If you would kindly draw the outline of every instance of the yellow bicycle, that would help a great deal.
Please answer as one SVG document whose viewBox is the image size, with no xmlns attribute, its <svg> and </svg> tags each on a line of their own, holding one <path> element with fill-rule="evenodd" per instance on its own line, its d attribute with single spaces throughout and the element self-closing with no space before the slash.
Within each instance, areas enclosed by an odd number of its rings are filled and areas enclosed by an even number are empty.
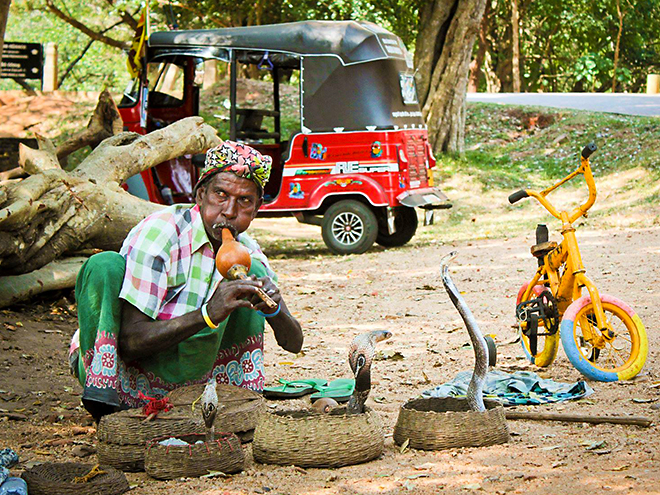
<svg viewBox="0 0 660 495">
<path fill-rule="evenodd" d="M 531 249 L 532 255 L 537 258 L 539 267 L 531 281 L 521 287 L 517 297 L 516 314 L 519 325 L 523 350 L 532 363 L 542 367 L 549 366 L 557 355 L 559 338 L 571 363 L 588 378 L 600 381 L 629 380 L 639 373 L 644 365 L 648 354 L 648 341 L 645 329 L 639 317 L 625 302 L 606 294 L 600 294 L 592 281 L 586 276 L 573 225 L 575 221 L 586 214 L 596 201 L 596 187 L 589 161 L 590 155 L 597 149 L 592 142 L 582 150 L 580 167 L 552 186 L 542 191 L 519 190 L 508 197 L 511 204 L 527 197 L 533 197 L 555 217 L 562 222 L 561 234 L 563 238 L 560 244 L 549 240 L 548 229 L 545 225 L 538 225 L 536 231 L 536 243 Z M 588 200 L 571 212 L 557 210 L 547 199 L 548 194 L 578 175 L 583 175 L 589 190 Z M 587 294 L 582 296 L 583 288 L 587 288 Z"/>
</svg>

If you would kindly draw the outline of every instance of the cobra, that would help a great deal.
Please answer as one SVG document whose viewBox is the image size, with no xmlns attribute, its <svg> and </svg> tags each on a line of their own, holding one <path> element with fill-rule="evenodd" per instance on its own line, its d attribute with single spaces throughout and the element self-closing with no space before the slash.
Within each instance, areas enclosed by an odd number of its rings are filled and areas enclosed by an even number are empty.
<svg viewBox="0 0 660 495">
<path fill-rule="evenodd" d="M 391 332 L 383 330 L 378 330 L 359 335 L 354 338 L 349 349 L 349 364 L 355 376 L 355 389 L 348 402 L 347 408 L 348 414 L 361 414 L 364 410 L 364 405 L 371 389 L 371 365 L 375 352 L 375 347 L 376 343 L 387 339 L 393 336 Z"/>
<path fill-rule="evenodd" d="M 202 415 L 207 428 L 206 437 L 207 442 L 214 442 L 214 422 L 218 409 L 217 383 L 214 377 L 211 377 L 207 383 L 203 393 L 201 402 L 202 408 Z"/>
<path fill-rule="evenodd" d="M 486 410 L 483 399 L 483 390 L 488 368 L 489 357 L 486 341 L 473 315 L 459 291 L 454 284 L 449 275 L 449 271 L 448 264 L 457 256 L 457 252 L 455 251 L 443 257 L 441 261 L 441 275 L 443 284 L 452 302 L 458 311 L 466 326 L 471 340 L 475 356 L 475 363 L 473 375 L 468 387 L 467 394 L 467 401 L 471 410 L 482 412 Z"/>
</svg>

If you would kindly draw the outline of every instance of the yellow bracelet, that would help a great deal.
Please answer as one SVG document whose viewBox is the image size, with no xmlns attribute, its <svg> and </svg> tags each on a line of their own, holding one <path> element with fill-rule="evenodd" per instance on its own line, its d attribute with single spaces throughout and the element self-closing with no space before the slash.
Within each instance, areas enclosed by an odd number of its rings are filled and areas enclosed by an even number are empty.
<svg viewBox="0 0 660 495">
<path fill-rule="evenodd" d="M 209 317 L 207 309 L 207 303 L 205 303 L 201 308 L 201 312 L 204 320 L 209 327 L 213 329 L 217 329 L 218 325 L 214 324 L 210 317 Z"/>
</svg>

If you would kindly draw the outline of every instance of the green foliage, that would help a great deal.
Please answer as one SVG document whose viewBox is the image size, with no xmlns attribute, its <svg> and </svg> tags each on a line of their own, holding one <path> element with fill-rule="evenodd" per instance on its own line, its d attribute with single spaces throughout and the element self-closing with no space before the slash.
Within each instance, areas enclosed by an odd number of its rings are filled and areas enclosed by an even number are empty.
<svg viewBox="0 0 660 495">
<path fill-rule="evenodd" d="M 90 39 L 87 35 L 58 18 L 48 10 L 44 1 L 14 0 L 11 6 L 5 39 L 11 41 L 36 42 L 42 43 L 55 42 L 58 46 L 58 73 L 61 78 L 71 62 L 81 54 Z M 90 90 L 99 90 L 106 86 L 116 92 L 123 90 L 130 78 L 126 68 L 126 56 L 120 49 L 95 41 L 83 57 L 74 67 L 64 81 L 60 89 L 81 91 Z M 140 0 L 123 0 L 114 2 L 114 7 L 110 7 L 105 0 L 90 0 L 83 2 L 58 0 L 54 3 L 58 8 L 96 32 L 101 32 L 120 21 L 120 13 L 124 10 L 134 15 L 140 10 Z M 123 42 L 130 42 L 134 33 L 126 24 L 121 24 L 106 32 L 107 36 Z M 18 85 L 12 80 L 1 79 L 0 89 L 19 89 Z M 159 15 L 153 15 L 152 20 L 155 26 L 161 25 Z M 39 81 L 28 80 L 29 84 L 39 88 Z M 134 16 L 137 20 L 139 14 Z"/>
<path fill-rule="evenodd" d="M 422 0 L 325 0 L 320 2 L 309 0 L 182 0 L 168 3 L 150 0 L 150 17 L 151 31 L 166 29 L 175 26 L 180 29 L 203 29 L 287 22 L 312 19 L 327 20 L 362 20 L 374 22 L 396 32 L 411 48 L 414 44 L 417 22 L 417 10 Z M 54 15 L 47 7 L 46 0 L 13 0 L 5 39 L 28 42 L 57 42 L 59 49 L 59 73 L 61 77 L 71 62 L 81 54 L 91 38 Z M 98 90 L 106 85 L 116 92 L 123 90 L 129 80 L 125 54 L 120 50 L 96 40 L 63 82 L 62 90 Z M 126 12 L 137 20 L 143 2 L 139 0 L 90 0 L 83 2 L 68 0 L 54 0 L 56 7 L 96 32 L 102 32 L 120 21 L 122 12 Z M 122 42 L 130 42 L 134 31 L 124 23 L 109 30 L 105 35 Z M 0 89 L 18 89 L 18 85 L 10 80 L 0 80 Z M 35 80 L 32 85 L 39 86 Z"/>
<path fill-rule="evenodd" d="M 614 66 L 614 55 L 619 28 L 619 19 L 616 0 L 520 0 L 521 52 L 523 72 L 523 89 L 530 91 L 611 91 Z M 660 30 L 660 10 L 655 0 L 619 0 L 621 10 L 624 16 L 616 78 L 618 91 L 640 91 L 643 87 L 648 73 L 660 70 L 660 54 L 657 41 Z M 493 71 L 501 82 L 504 91 L 511 91 L 511 23 L 510 0 L 495 0 L 490 4 L 491 10 L 488 20 L 488 51 L 493 62 Z"/>
<path fill-rule="evenodd" d="M 267 1 L 241 0 L 181 0 L 171 9 L 163 7 L 169 23 L 174 19 L 180 29 L 212 28 L 270 24 L 308 20 L 357 20 L 374 22 L 394 31 L 409 45 L 414 44 L 417 22 L 417 9 L 423 0 L 321 0 L 271 0 Z"/>
</svg>

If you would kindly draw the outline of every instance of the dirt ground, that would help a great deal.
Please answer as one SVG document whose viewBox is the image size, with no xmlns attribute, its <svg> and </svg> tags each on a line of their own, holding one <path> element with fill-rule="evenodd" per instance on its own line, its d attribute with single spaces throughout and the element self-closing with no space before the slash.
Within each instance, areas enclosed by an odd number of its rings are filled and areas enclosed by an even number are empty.
<svg viewBox="0 0 660 495">
<path fill-rule="evenodd" d="M 460 253 L 452 268 L 453 279 L 477 317 L 484 333 L 494 334 L 498 347 L 498 368 L 504 371 L 531 370 L 558 381 L 574 382 L 582 378 L 561 351 L 553 366 L 540 371 L 525 361 L 513 327 L 515 294 L 536 264 L 529 254 L 532 236 L 458 243 L 437 241 L 424 245 L 415 241 L 401 249 L 375 249 L 360 256 L 336 257 L 320 250 L 305 254 L 305 237 L 321 235 L 290 220 L 256 220 L 255 232 L 260 239 L 300 236 L 298 250 L 270 252 L 286 300 L 303 325 L 305 334 L 304 355 L 294 356 L 278 349 L 270 331 L 265 346 L 267 380 L 319 377 L 330 379 L 351 376 L 346 357 L 349 343 L 355 334 L 374 329 L 390 329 L 394 338 L 380 345 L 381 350 L 401 352 L 403 359 L 377 361 L 372 368 L 372 392 L 367 403 L 381 416 L 386 436 L 385 454 L 374 462 L 337 469 L 304 469 L 251 463 L 244 472 L 227 478 L 193 479 L 158 482 L 141 473 L 127 475 L 135 494 L 198 493 L 209 495 L 255 493 L 291 494 L 452 493 L 468 492 L 562 494 L 597 493 L 660 493 L 659 446 L 660 367 L 657 322 L 660 318 L 659 290 L 655 285 L 660 276 L 660 228 L 641 230 L 579 231 L 583 256 L 589 273 L 603 291 L 619 297 L 634 307 L 647 327 L 651 351 L 646 366 L 634 381 L 623 383 L 590 383 L 596 393 L 587 399 L 555 405 L 518 407 L 527 410 L 592 414 L 644 415 L 657 421 L 651 428 L 605 424 L 510 421 L 511 441 L 505 445 L 434 452 L 407 450 L 403 454 L 391 439 L 400 405 L 423 391 L 453 378 L 460 370 L 472 368 L 473 358 L 468 336 L 439 279 L 439 258 L 454 248 Z M 68 340 L 76 328 L 75 307 L 65 294 L 39 304 L 0 311 L 0 411 L 27 415 L 27 420 L 0 419 L 0 448 L 11 447 L 19 453 L 22 462 L 13 473 L 40 462 L 81 461 L 77 455 L 96 445 L 91 419 L 79 406 L 80 387 L 69 374 L 66 359 Z M 303 408 L 304 398 L 291 403 Z M 93 453 L 84 462 L 96 462 Z"/>
</svg>

